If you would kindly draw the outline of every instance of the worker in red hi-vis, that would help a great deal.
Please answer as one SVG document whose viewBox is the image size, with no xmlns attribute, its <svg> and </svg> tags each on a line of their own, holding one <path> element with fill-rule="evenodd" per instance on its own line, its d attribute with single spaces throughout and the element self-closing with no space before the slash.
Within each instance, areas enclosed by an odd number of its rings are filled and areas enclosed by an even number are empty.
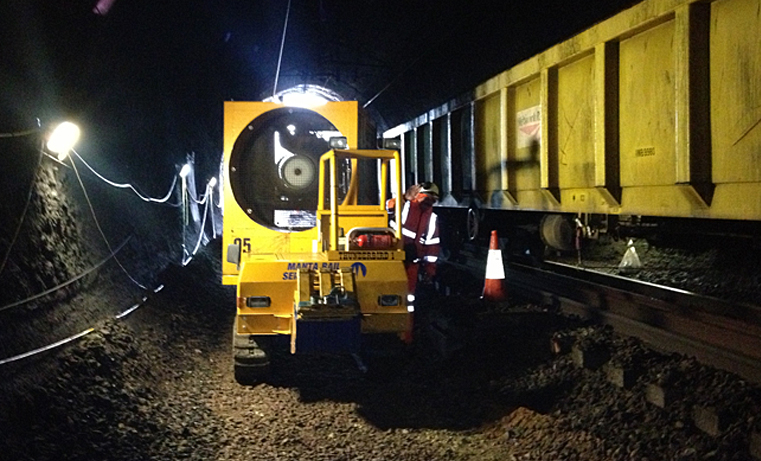
<svg viewBox="0 0 761 461">
<path fill-rule="evenodd" d="M 409 189 L 405 196 L 406 200 L 401 213 L 403 242 L 406 255 L 405 264 L 408 280 L 408 288 L 410 293 L 415 293 L 419 277 L 426 283 L 431 283 L 436 274 L 436 264 L 440 250 L 440 241 L 437 215 L 433 210 L 434 203 L 438 200 L 439 194 L 438 186 L 431 182 L 424 182 Z"/>
</svg>

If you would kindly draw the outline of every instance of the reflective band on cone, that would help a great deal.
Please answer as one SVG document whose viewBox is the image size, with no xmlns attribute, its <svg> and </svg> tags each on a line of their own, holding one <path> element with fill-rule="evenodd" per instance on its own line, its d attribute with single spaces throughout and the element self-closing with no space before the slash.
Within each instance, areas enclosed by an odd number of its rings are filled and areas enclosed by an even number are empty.
<svg viewBox="0 0 761 461">
<path fill-rule="evenodd" d="M 505 276 L 501 250 L 497 249 L 490 249 L 488 253 L 486 272 L 485 279 L 504 280 Z"/>
<path fill-rule="evenodd" d="M 497 230 L 491 232 L 490 246 L 487 259 L 484 289 L 482 299 L 489 301 L 504 301 L 506 298 L 506 293 L 504 287 L 504 281 L 505 277 L 504 266 L 502 259 L 502 254 L 499 248 Z"/>
</svg>

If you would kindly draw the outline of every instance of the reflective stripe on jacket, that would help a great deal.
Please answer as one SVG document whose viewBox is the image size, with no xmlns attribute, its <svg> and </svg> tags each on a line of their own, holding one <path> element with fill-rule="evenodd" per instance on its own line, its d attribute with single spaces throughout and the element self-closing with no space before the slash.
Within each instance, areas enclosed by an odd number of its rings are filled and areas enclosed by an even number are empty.
<svg viewBox="0 0 761 461">
<path fill-rule="evenodd" d="M 407 259 L 411 261 L 421 260 L 432 263 L 436 262 L 440 247 L 440 241 L 438 225 L 438 217 L 433 211 L 432 205 L 414 201 L 407 201 L 404 205 L 401 218 L 402 222 L 402 232 L 404 243 L 405 251 L 413 253 L 407 255 Z"/>
</svg>

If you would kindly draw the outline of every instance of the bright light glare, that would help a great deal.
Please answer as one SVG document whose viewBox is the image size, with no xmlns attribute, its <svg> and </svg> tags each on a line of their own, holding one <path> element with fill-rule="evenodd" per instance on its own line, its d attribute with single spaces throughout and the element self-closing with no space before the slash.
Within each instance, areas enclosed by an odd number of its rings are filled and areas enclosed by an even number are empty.
<svg viewBox="0 0 761 461">
<path fill-rule="evenodd" d="M 287 93 L 282 96 L 283 105 L 305 108 L 314 107 L 325 105 L 328 101 L 323 97 L 317 94 L 311 93 L 295 93 Z"/>
<path fill-rule="evenodd" d="M 74 146 L 78 140 L 80 135 L 80 130 L 78 126 L 70 122 L 63 122 L 56 127 L 50 136 L 47 145 L 47 149 L 53 153 L 58 154 L 58 158 L 61 162 L 67 157 L 69 152 Z"/>
<path fill-rule="evenodd" d="M 185 179 L 188 175 L 189 174 L 191 169 L 190 164 L 185 164 L 181 169 L 179 174 L 181 178 Z"/>
<path fill-rule="evenodd" d="M 217 182 L 217 178 L 213 176 L 214 177 L 211 177 L 208 184 L 210 188 L 212 188 L 216 186 Z"/>
</svg>

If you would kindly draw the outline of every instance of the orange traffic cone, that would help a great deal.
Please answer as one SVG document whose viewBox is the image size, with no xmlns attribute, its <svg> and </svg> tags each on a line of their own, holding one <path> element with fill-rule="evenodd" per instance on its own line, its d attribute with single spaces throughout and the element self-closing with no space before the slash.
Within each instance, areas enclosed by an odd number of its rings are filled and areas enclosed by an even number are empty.
<svg viewBox="0 0 761 461">
<path fill-rule="evenodd" d="M 494 302 L 506 300 L 506 292 L 504 286 L 505 274 L 501 251 L 499 248 L 497 230 L 491 232 L 490 246 L 487 259 L 484 288 L 482 298 L 484 300 Z"/>
</svg>

